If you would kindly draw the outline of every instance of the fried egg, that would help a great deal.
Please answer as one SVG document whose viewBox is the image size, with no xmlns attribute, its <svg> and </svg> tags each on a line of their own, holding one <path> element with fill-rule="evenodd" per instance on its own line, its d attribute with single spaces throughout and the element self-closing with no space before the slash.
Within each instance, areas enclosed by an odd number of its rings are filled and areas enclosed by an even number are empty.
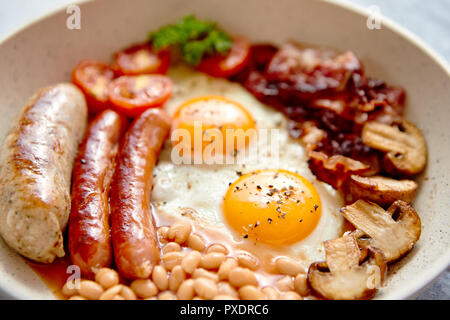
<svg viewBox="0 0 450 320">
<path fill-rule="evenodd" d="M 297 259 L 306 269 L 312 261 L 324 260 L 322 241 L 339 237 L 343 233 L 344 221 L 339 212 L 344 203 L 341 195 L 328 184 L 318 181 L 308 167 L 305 151 L 299 142 L 290 137 L 287 128 L 287 119 L 280 113 L 258 101 L 240 85 L 224 79 L 213 78 L 184 66 L 174 66 L 168 72 L 174 83 L 173 95 L 163 108 L 173 117 L 172 138 L 166 141 L 154 170 L 152 204 L 157 225 L 163 225 L 182 219 L 191 219 L 197 233 L 211 241 L 224 243 L 231 251 L 245 250 L 254 254 L 269 271 L 272 259 L 282 255 Z M 223 148 L 214 154 L 230 157 L 232 161 L 221 163 L 206 163 L 205 158 L 197 163 L 179 163 L 173 159 L 182 149 L 191 156 L 196 156 L 194 140 L 203 157 L 205 151 L 216 139 L 205 138 L 220 132 L 223 136 L 227 128 L 247 130 L 256 130 L 256 134 L 245 136 L 243 147 L 235 145 L 239 135 L 221 140 L 215 145 Z M 176 129 L 184 129 L 194 139 L 177 144 L 173 142 Z M 194 124 L 197 120 L 202 123 L 201 130 L 195 131 Z M 233 151 L 231 155 L 227 152 L 231 147 Z M 180 145 L 184 147 L 173 153 Z"/>
</svg>

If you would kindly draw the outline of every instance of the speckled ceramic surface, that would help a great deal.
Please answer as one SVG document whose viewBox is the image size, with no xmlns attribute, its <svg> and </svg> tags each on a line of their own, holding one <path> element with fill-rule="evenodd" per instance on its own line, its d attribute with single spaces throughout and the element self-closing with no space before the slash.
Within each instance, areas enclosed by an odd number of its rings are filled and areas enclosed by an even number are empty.
<svg viewBox="0 0 450 320">
<path fill-rule="evenodd" d="M 103 0 L 81 4 L 81 30 L 69 30 L 66 26 L 67 13 L 63 11 L 49 16 L 29 26 L 0 44 L 0 137 L 4 136 L 11 121 L 30 95 L 42 86 L 68 80 L 72 67 L 82 58 L 109 60 L 112 52 L 131 43 L 146 39 L 148 31 L 189 13 L 195 13 L 200 17 L 215 20 L 231 33 L 246 35 L 254 41 L 268 41 L 278 43 L 291 39 L 355 51 L 366 66 L 367 74 L 382 78 L 391 84 L 403 86 L 407 91 L 407 117 L 423 130 L 429 149 L 429 162 L 425 173 L 420 176 L 420 189 L 415 205 L 421 217 L 423 226 L 422 237 L 412 252 L 392 269 L 387 285 L 380 292 L 376 298 L 393 299 L 405 298 L 416 293 L 447 267 L 450 261 L 450 227 L 450 171 L 448 167 L 450 136 L 450 77 L 448 67 L 425 46 L 407 33 L 386 21 L 382 21 L 380 30 L 369 30 L 366 26 L 366 18 L 359 10 L 326 1 L 290 0 L 267 1 L 255 0 L 230 0 L 226 1 L 180 0 L 131 0 L 126 2 L 117 0 Z M 26 264 L 0 240 L 0 290 L 7 295 L 18 298 L 54 298 L 48 289 Z"/>
</svg>

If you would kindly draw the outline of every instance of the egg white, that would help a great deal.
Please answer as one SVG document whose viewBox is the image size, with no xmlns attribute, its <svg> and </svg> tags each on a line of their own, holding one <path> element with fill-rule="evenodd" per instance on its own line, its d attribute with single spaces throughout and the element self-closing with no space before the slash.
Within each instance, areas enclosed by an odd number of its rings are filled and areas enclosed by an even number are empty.
<svg viewBox="0 0 450 320">
<path fill-rule="evenodd" d="M 222 95 L 243 105 L 255 119 L 257 128 L 278 129 L 278 134 L 272 137 L 278 145 L 278 156 L 272 153 L 265 139 L 256 139 L 258 153 L 247 155 L 243 163 L 225 164 L 174 164 L 171 159 L 172 143 L 168 140 L 165 144 L 154 169 L 152 203 L 157 221 L 166 222 L 188 217 L 195 221 L 195 225 L 204 230 L 214 230 L 214 233 L 228 235 L 233 241 L 232 246 L 245 247 L 251 251 L 269 253 L 272 257 L 281 256 L 289 256 L 301 261 L 306 268 L 313 261 L 324 260 L 322 241 L 341 236 L 345 219 L 339 214 L 339 208 L 343 206 L 342 196 L 326 183 L 318 181 L 309 169 L 304 149 L 300 144 L 289 136 L 287 128 L 287 119 L 280 113 L 258 101 L 240 85 L 223 79 L 213 78 L 184 66 L 175 66 L 170 69 L 168 74 L 174 82 L 173 95 L 163 108 L 172 116 L 178 107 L 185 101 L 195 97 L 206 95 Z M 310 181 L 319 193 L 322 205 L 322 215 L 317 227 L 308 237 L 297 243 L 284 247 L 275 247 L 252 242 L 241 238 L 227 225 L 222 213 L 222 201 L 230 183 L 235 181 L 240 175 L 259 169 L 283 169 L 298 173 Z M 186 216 L 186 208 L 193 209 Z"/>
</svg>

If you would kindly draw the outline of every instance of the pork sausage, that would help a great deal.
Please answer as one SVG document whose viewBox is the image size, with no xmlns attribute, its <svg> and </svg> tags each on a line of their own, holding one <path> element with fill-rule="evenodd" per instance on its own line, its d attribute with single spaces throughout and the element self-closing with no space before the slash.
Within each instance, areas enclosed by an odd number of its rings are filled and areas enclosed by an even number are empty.
<svg viewBox="0 0 450 320">
<path fill-rule="evenodd" d="M 105 110 L 91 122 L 81 145 L 74 165 L 72 177 L 72 195 L 71 211 L 69 220 L 68 247 L 72 263 L 80 267 L 82 274 L 88 277 L 93 277 L 96 271 L 103 267 L 109 267 L 112 259 L 112 250 L 111 246 L 109 216 L 110 212 L 108 200 L 111 180 L 113 175 L 116 156 L 119 148 L 120 139 L 126 127 L 127 122 L 126 118 L 111 110 Z"/>
<path fill-rule="evenodd" d="M 69 216 L 71 203 L 70 198 L 71 173 L 78 146 L 83 137 L 87 122 L 87 106 L 82 92 L 72 84 L 59 84 L 54 86 L 41 89 L 27 104 L 6 136 L 0 154 L 0 233 L 8 245 L 27 258 L 44 263 L 50 263 L 57 257 L 65 256 L 62 231 L 66 226 Z"/>
<path fill-rule="evenodd" d="M 111 187 L 110 203 L 111 207 L 111 232 L 115 261 L 120 274 L 128 279 L 148 278 L 154 265 L 159 261 L 159 251 L 156 232 L 150 204 L 152 181 L 152 172 L 162 146 L 170 128 L 170 119 L 161 109 L 149 109 L 144 112 L 133 122 L 123 138 L 119 151 L 118 162 Z"/>
</svg>

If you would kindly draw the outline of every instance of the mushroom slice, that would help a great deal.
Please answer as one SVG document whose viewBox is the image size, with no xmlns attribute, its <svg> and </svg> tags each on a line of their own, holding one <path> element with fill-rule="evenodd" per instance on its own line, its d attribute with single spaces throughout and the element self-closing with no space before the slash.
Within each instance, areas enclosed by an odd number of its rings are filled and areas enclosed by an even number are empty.
<svg viewBox="0 0 450 320">
<path fill-rule="evenodd" d="M 351 205 L 342 208 L 341 212 L 344 216 L 362 235 L 370 237 L 370 243 L 374 246 L 378 248 L 383 252 L 387 262 L 391 262 L 396 260 L 411 250 L 420 237 L 421 231 L 421 221 L 416 211 L 407 203 L 401 200 L 397 200 L 391 205 L 387 211 L 376 204 L 362 200 L 359 200 Z"/>
<path fill-rule="evenodd" d="M 349 187 L 349 191 L 352 196 L 353 201 L 362 199 L 374 202 L 382 206 L 389 205 L 398 200 L 402 200 L 408 203 L 412 202 L 415 196 L 418 185 L 414 180 L 398 180 L 380 176 L 364 177 L 357 175 L 352 175 L 348 181 Z"/>
<path fill-rule="evenodd" d="M 378 122 L 372 121 L 365 124 L 362 131 L 362 139 L 363 143 L 375 149 L 387 152 L 384 159 L 385 169 L 391 173 L 399 173 L 409 175 L 413 175 L 422 171 L 425 167 L 427 159 L 427 150 L 425 141 L 420 130 L 410 122 L 404 120 L 398 125 L 391 126 Z"/>
<path fill-rule="evenodd" d="M 316 262 L 311 264 L 308 271 L 308 282 L 312 289 L 318 294 L 328 299 L 342 300 L 370 299 L 376 292 L 378 287 L 383 283 L 386 273 L 386 263 L 383 254 L 379 249 L 369 246 L 365 248 L 367 253 L 364 261 L 361 261 L 361 252 L 356 239 L 352 233 L 337 239 L 325 241 L 324 245 L 326 256 L 326 262 Z"/>
</svg>

